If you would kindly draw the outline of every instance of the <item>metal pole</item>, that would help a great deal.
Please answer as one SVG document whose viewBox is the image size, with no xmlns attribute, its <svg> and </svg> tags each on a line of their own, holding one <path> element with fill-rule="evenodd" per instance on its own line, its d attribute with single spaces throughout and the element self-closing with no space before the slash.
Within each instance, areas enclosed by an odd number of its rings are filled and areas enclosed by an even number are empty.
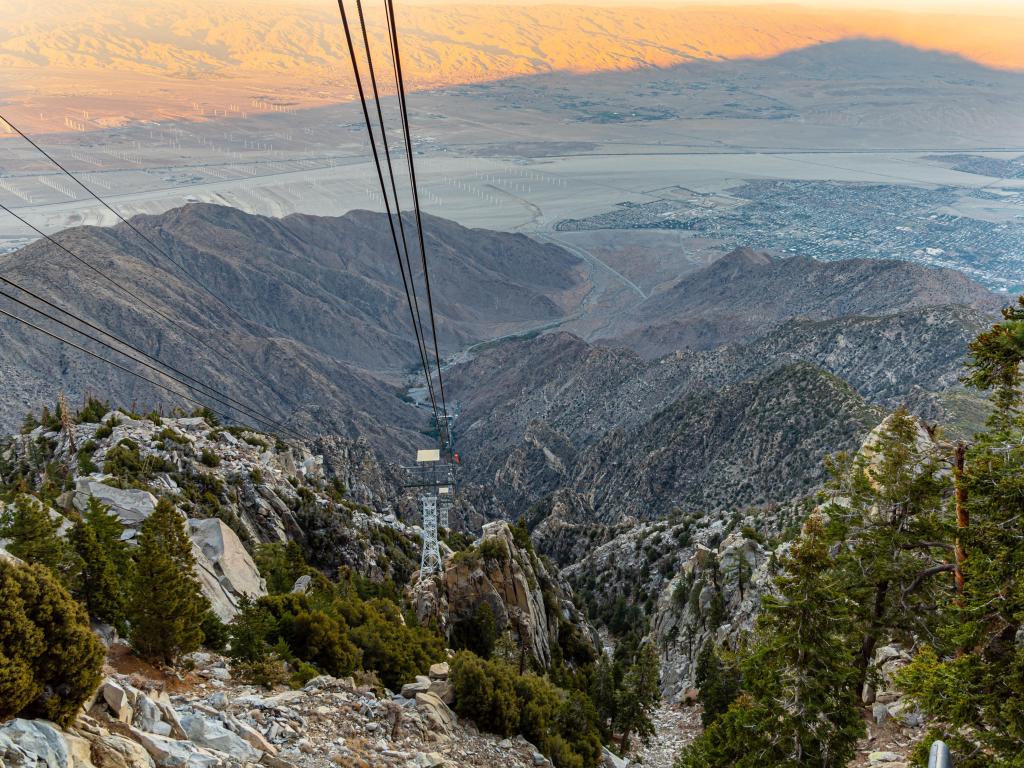
<svg viewBox="0 0 1024 768">
<path fill-rule="evenodd" d="M 952 768 L 952 760 L 948 746 L 943 741 L 937 740 L 931 746 L 928 766 L 931 768 Z"/>
</svg>

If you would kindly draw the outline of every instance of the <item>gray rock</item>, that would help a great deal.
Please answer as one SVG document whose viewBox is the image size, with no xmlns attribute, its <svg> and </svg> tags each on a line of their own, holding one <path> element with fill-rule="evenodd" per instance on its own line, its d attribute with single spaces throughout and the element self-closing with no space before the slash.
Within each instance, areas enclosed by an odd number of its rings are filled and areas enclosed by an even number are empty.
<svg viewBox="0 0 1024 768">
<path fill-rule="evenodd" d="M 876 751 L 870 753 L 868 756 L 868 762 L 871 764 L 880 764 L 896 762 L 902 760 L 902 756 L 890 751 Z"/>
<path fill-rule="evenodd" d="M 631 762 L 626 758 L 622 758 L 616 755 L 607 749 L 607 747 L 602 747 L 602 760 L 605 768 L 626 768 Z"/>
<path fill-rule="evenodd" d="M 429 692 L 424 692 L 415 694 L 416 707 L 423 715 L 432 729 L 437 732 L 444 733 L 449 733 L 456 720 L 456 716 L 442 700 L 434 694 Z"/>
<path fill-rule="evenodd" d="M 230 731 L 221 724 L 200 715 L 190 715 L 181 719 L 181 723 L 188 737 L 197 745 L 217 750 L 246 761 L 258 761 L 262 755 L 261 750 L 257 749 L 239 735 Z"/>
<path fill-rule="evenodd" d="M 436 680 L 431 682 L 429 692 L 435 694 L 446 704 L 450 706 L 454 705 L 455 697 L 453 685 L 446 680 Z"/>
<path fill-rule="evenodd" d="M 109 507 L 112 512 L 127 526 L 135 528 L 151 515 L 155 508 L 157 499 L 147 491 L 132 489 L 120 489 L 109 486 L 93 478 L 86 477 L 77 479 L 73 503 L 78 511 L 85 511 L 89 498 L 93 496 Z"/>
<path fill-rule="evenodd" d="M 146 733 L 133 729 L 131 734 L 135 740 L 144 747 L 159 768 L 217 768 L 221 762 L 217 757 L 197 748 L 195 744 L 188 741 L 171 739 L 166 737 Z"/>
<path fill-rule="evenodd" d="M 290 592 L 300 594 L 305 594 L 308 590 L 311 584 L 311 575 L 305 574 L 296 579 Z"/>
<path fill-rule="evenodd" d="M 217 518 L 191 519 L 187 522 L 196 558 L 196 570 L 205 595 L 210 599 L 214 611 L 224 621 L 231 621 L 238 613 L 238 603 L 243 596 L 259 597 L 266 594 L 266 587 L 253 560 L 234 531 Z"/>
<path fill-rule="evenodd" d="M 415 698 L 416 694 L 429 691 L 431 686 L 431 681 L 429 677 L 421 675 L 417 675 L 416 681 L 403 685 L 400 694 L 406 698 Z"/>
<path fill-rule="evenodd" d="M 437 663 L 432 664 L 429 669 L 428 675 L 431 680 L 447 680 L 449 675 L 450 669 L 448 662 Z"/>
<path fill-rule="evenodd" d="M 883 703 L 875 703 L 872 707 L 872 716 L 876 723 L 880 725 L 886 721 L 890 716 L 889 707 Z"/>
<path fill-rule="evenodd" d="M 96 763 L 102 765 L 106 768 L 155 768 L 155 762 L 147 750 L 139 743 L 115 734 L 101 734 L 92 742 L 92 756 Z"/>
<path fill-rule="evenodd" d="M 442 755 L 436 752 L 428 753 L 418 752 L 413 761 L 414 768 L 437 768 L 444 765 L 444 759 Z"/>
<path fill-rule="evenodd" d="M 131 704 L 131 700 L 127 690 L 115 681 L 107 679 L 103 684 L 101 690 L 102 697 L 112 712 L 115 718 L 122 722 L 132 723 L 134 715 L 134 709 Z"/>
<path fill-rule="evenodd" d="M 53 725 L 45 721 L 31 720 L 17 718 L 0 725 L 0 761 L 9 768 L 73 768 L 68 746 L 61 732 Z"/>
</svg>

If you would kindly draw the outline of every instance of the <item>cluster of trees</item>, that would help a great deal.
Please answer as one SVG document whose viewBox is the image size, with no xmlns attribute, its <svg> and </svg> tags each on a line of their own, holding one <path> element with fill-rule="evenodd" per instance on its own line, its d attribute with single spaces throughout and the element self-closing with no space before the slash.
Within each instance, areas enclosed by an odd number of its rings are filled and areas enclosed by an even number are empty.
<svg viewBox="0 0 1024 768">
<path fill-rule="evenodd" d="M 390 583 L 371 583 L 348 569 L 343 569 L 335 583 L 306 566 L 296 545 L 261 545 L 258 557 L 271 594 L 243 605 L 240 615 L 229 625 L 230 653 L 239 672 L 257 683 L 268 685 L 290 679 L 297 685 L 320 673 L 343 677 L 361 668 L 375 673 L 381 683 L 395 691 L 418 674 L 425 674 L 431 664 L 444 659 L 445 644 L 437 628 L 418 625 L 414 614 L 403 614 L 398 590 Z M 311 587 L 303 594 L 289 592 L 295 579 L 304 574 L 311 575 Z"/>
<path fill-rule="evenodd" d="M 480 728 L 506 737 L 521 733 L 551 759 L 556 768 L 590 768 L 597 765 L 601 759 L 602 738 L 599 714 L 588 696 L 580 690 L 564 690 L 557 687 L 548 679 L 528 671 L 521 674 L 514 666 L 499 658 L 483 659 L 468 650 L 457 653 L 451 665 L 450 679 L 455 693 L 455 708 L 458 713 L 475 721 Z"/>
<path fill-rule="evenodd" d="M 1024 532 L 1024 418 L 1021 407 L 1021 365 L 1024 360 L 1024 299 L 1004 313 L 1004 320 L 972 343 L 968 382 L 991 393 L 992 412 L 986 428 L 970 445 L 945 443 L 939 434 L 922 434 L 917 422 L 902 410 L 890 417 L 877 442 L 855 457 L 838 457 L 833 466 L 832 495 L 810 519 L 781 561 L 774 594 L 766 598 L 752 638 L 736 652 L 720 654 L 713 646 L 702 650 L 698 672 L 707 729 L 679 758 L 677 768 L 740 766 L 805 766 L 841 768 L 852 758 L 864 728 L 860 699 L 863 688 L 877 683 L 871 661 L 879 644 L 896 641 L 917 649 L 914 661 L 898 675 L 898 685 L 936 725 L 918 747 L 914 759 L 924 765 L 931 740 L 941 738 L 953 747 L 957 766 L 1024 767 Z"/>
</svg>

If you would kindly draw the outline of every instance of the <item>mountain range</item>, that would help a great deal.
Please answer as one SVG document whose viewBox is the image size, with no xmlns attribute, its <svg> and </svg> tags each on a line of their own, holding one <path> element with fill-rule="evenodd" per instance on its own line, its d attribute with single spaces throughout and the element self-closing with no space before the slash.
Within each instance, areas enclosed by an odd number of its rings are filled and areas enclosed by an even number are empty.
<svg viewBox="0 0 1024 768">
<path fill-rule="evenodd" d="M 812 491 L 824 478 L 823 460 L 832 453 L 856 447 L 885 411 L 904 403 L 918 414 L 968 433 L 985 415 L 980 403 L 958 384 L 967 343 L 992 319 L 1003 300 L 956 272 L 894 261 L 820 262 L 800 257 L 776 258 L 744 248 L 668 283 L 636 307 L 611 318 L 600 339 L 586 340 L 559 330 L 536 333 L 575 318 L 593 289 L 576 255 L 522 236 L 474 230 L 428 216 L 426 228 L 440 348 L 451 360 L 445 377 L 449 400 L 459 402 L 457 435 L 473 517 L 517 516 L 555 492 L 571 492 L 594 519 L 658 518 L 671 512 L 786 502 Z M 127 227 L 71 229 L 56 237 L 168 317 L 173 325 L 87 270 L 69 270 L 66 255 L 43 241 L 1 258 L 6 276 L 273 417 L 305 431 L 365 438 L 388 460 L 401 460 L 431 428 L 426 414 L 405 392 L 419 363 L 408 327 L 408 310 L 384 215 L 358 211 L 334 219 L 297 215 L 275 220 L 212 205 L 190 205 L 159 216 L 137 217 L 134 223 L 176 262 L 142 250 Z M 65 391 L 74 402 L 89 391 L 146 409 L 181 404 L 179 399 L 5 319 L 0 365 L 7 379 L 0 414 L 8 429 L 27 411 Z"/>
<path fill-rule="evenodd" d="M 76 263 L 55 246 L 43 240 L 0 258 L 5 277 L 152 353 L 160 359 L 277 419 L 307 430 L 366 436 L 393 456 L 428 426 L 426 417 L 400 398 L 404 374 L 418 363 L 406 299 L 384 215 L 358 211 L 333 219 L 293 215 L 280 220 L 254 216 L 221 206 L 191 205 L 159 216 L 138 217 L 132 222 L 174 262 L 147 245 L 127 227 L 70 229 L 54 237 L 110 279 Z M 576 257 L 555 246 L 538 244 L 524 236 L 466 229 L 444 219 L 425 217 L 440 348 L 445 352 L 508 332 L 538 318 L 556 319 L 573 308 L 587 288 Z M 91 391 L 121 402 L 170 407 L 182 400 L 5 318 L 0 363 L 6 382 L 0 406 L 0 423 L 12 428 L 31 406 L 52 401 L 61 388 L 74 400 Z M 69 332 L 5 300 L 5 305 L 57 332 Z"/>
<path fill-rule="evenodd" d="M 825 476 L 823 461 L 831 453 L 856 447 L 884 411 L 905 404 L 923 416 L 970 431 L 979 425 L 985 411 L 959 384 L 966 344 L 992 319 L 1001 299 L 953 272 L 888 261 L 813 262 L 805 259 L 777 259 L 741 249 L 693 274 L 641 305 L 628 323 L 659 316 L 672 319 L 595 345 L 568 334 L 554 334 L 490 348 L 450 374 L 450 387 L 463 402 L 460 435 L 471 478 L 498 489 L 506 506 L 522 510 L 561 488 L 584 495 L 596 518 L 611 522 L 622 516 L 661 517 L 678 508 L 693 510 L 786 501 L 812 490 Z M 683 338 L 690 346 L 652 359 L 649 353 L 669 348 Z"/>
</svg>

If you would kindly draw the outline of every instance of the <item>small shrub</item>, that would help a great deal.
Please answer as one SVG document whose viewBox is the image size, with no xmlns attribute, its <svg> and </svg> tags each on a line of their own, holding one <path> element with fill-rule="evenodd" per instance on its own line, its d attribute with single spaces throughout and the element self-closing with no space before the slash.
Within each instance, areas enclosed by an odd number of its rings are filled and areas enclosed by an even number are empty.
<svg viewBox="0 0 1024 768">
<path fill-rule="evenodd" d="M 166 443 L 169 441 L 181 445 L 187 444 L 189 441 L 185 436 L 170 427 L 164 427 L 158 435 L 158 439 Z"/>
<path fill-rule="evenodd" d="M 121 423 L 120 419 L 114 416 L 100 425 L 95 432 L 95 437 L 98 439 L 104 439 L 111 436 L 113 432 L 113 428 L 117 426 Z"/>
<path fill-rule="evenodd" d="M 305 662 L 299 661 L 296 666 L 295 670 L 292 674 L 289 681 L 292 688 L 298 689 L 302 687 L 311 680 L 319 675 L 318 670 L 313 666 Z"/>
<path fill-rule="evenodd" d="M 201 456 L 201 463 L 212 468 L 219 466 L 221 459 L 216 453 L 208 449 L 203 449 Z"/>
<path fill-rule="evenodd" d="M 503 540 L 495 538 L 483 539 L 479 547 L 479 555 L 486 560 L 502 562 L 507 562 L 509 558 L 508 548 Z"/>
<path fill-rule="evenodd" d="M 201 625 L 203 636 L 202 646 L 212 651 L 219 652 L 224 651 L 227 647 L 229 639 L 229 632 L 228 627 L 211 608 L 206 613 L 203 618 Z"/>
</svg>

